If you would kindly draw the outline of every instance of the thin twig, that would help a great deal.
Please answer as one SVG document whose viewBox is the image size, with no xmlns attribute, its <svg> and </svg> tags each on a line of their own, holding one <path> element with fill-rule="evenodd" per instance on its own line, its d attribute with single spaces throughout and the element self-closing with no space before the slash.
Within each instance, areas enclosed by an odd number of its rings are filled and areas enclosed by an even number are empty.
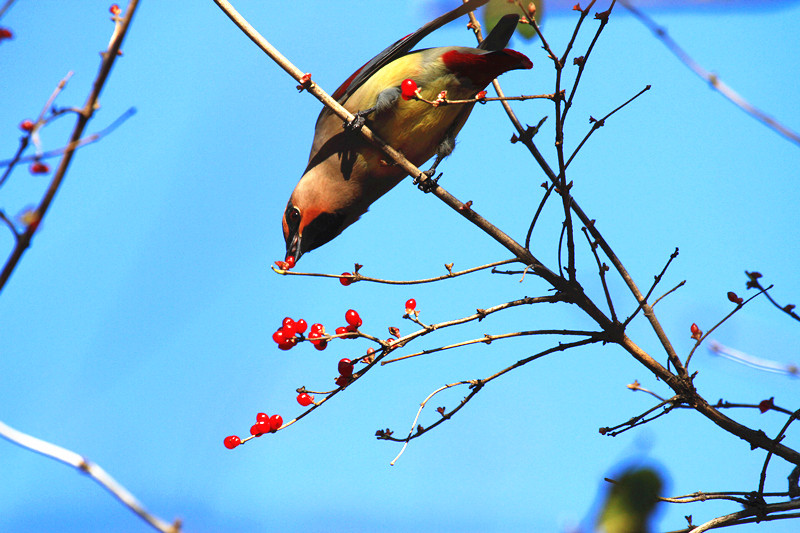
<svg viewBox="0 0 800 533">
<path fill-rule="evenodd" d="M 568 167 L 571 162 L 589 138 L 596 130 L 605 125 L 605 121 L 611 116 L 650 89 L 652 85 L 648 85 L 638 93 L 616 108 L 600 119 L 594 120 L 593 118 L 592 126 L 588 132 L 575 149 L 565 164 L 565 168 Z"/>
<path fill-rule="evenodd" d="M 482 337 L 435 348 L 425 350 L 383 361 L 381 365 L 384 365 L 398 361 L 429 354 L 479 343 L 488 344 L 496 340 L 536 335 L 579 335 L 593 337 L 600 337 L 605 336 L 603 332 L 573 330 L 535 330 L 531 331 L 524 331 L 495 335 L 486 334 Z"/>
<path fill-rule="evenodd" d="M 769 450 L 766 455 L 765 461 L 761 471 L 759 484 L 758 493 L 763 496 L 764 484 L 765 484 L 767 468 L 773 453 Z M 800 417 L 800 409 L 791 414 L 786 423 L 773 440 L 777 443 L 781 441 L 791 423 Z"/>
<path fill-rule="evenodd" d="M 794 319 L 800 321 L 800 316 L 794 310 L 796 305 L 792 304 L 789 304 L 782 306 L 775 300 L 774 300 L 769 292 L 765 292 L 766 296 L 771 303 L 777 308 Z M 758 280 L 763 276 L 758 272 L 751 272 L 745 271 L 745 273 L 748 277 L 747 288 L 753 288 L 763 290 L 763 287 Z"/>
<path fill-rule="evenodd" d="M 301 276 L 320 277 L 341 279 L 342 278 L 351 280 L 355 282 L 365 281 L 384 284 L 395 285 L 409 285 L 429 283 L 464 275 L 506 264 L 520 262 L 517 258 L 512 258 L 487 264 L 456 272 L 448 271 L 448 274 L 436 277 L 413 280 L 389 280 L 364 276 L 357 272 L 346 275 L 341 275 L 317 273 L 297 272 L 278 268 L 273 265 L 272 270 L 280 275 Z"/>
<path fill-rule="evenodd" d="M 606 264 L 601 262 L 599 255 L 597 253 L 597 244 L 593 242 L 585 226 L 582 229 L 582 230 L 587 240 L 598 267 L 598 272 L 604 292 L 611 317 L 614 322 L 617 322 L 617 318 L 615 310 L 606 279 L 605 273 L 607 272 L 609 268 Z"/>
<path fill-rule="evenodd" d="M 685 364 L 685 368 L 688 368 L 691 359 L 694 353 L 706 338 L 716 329 L 742 308 L 745 305 L 755 298 L 762 294 L 772 286 L 760 291 L 746 300 L 739 304 L 737 304 L 735 308 L 713 326 L 698 339 L 697 340 L 694 346 L 688 355 Z"/>
<path fill-rule="evenodd" d="M 98 141 L 112 132 L 117 128 L 125 121 L 136 113 L 136 108 L 131 107 L 116 119 L 107 127 L 93 134 L 84 137 L 75 142 L 69 144 L 60 148 L 42 152 L 34 156 L 17 157 L 7 160 L 0 160 L 0 167 L 6 166 L 11 167 L 17 163 L 30 161 L 47 159 L 61 155 L 70 150 L 75 150 Z M 1 185 L 6 176 L 0 179 L 0 185 Z"/>
<path fill-rule="evenodd" d="M 642 307 L 649 299 L 656 287 L 663 277 L 671 263 L 679 254 L 679 249 L 676 247 L 674 252 L 670 256 L 668 260 L 660 273 L 654 277 L 654 281 L 646 295 L 643 298 L 635 310 L 623 323 L 623 328 L 625 328 L 642 308 Z M 653 306 L 662 298 L 672 291 L 669 291 L 655 302 L 651 305 Z M 672 289 L 673 291 L 682 285 L 683 282 L 676 287 Z"/>
<path fill-rule="evenodd" d="M 456 386 L 471 383 L 468 381 L 459 381 L 459 382 L 448 384 L 439 388 L 431 393 L 422 401 L 412 424 L 408 436 L 405 440 L 404 444 L 397 456 L 389 463 L 392 467 L 403 453 L 407 447 L 417 425 L 417 422 L 427 402 L 440 392 Z"/>
</svg>

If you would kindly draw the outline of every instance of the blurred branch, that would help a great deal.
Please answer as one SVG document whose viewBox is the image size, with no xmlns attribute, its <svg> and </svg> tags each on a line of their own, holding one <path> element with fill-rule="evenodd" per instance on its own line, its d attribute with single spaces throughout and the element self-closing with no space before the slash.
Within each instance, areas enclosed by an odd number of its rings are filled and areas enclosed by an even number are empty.
<svg viewBox="0 0 800 533">
<path fill-rule="evenodd" d="M 691 58 L 669 35 L 664 27 L 660 26 L 653 20 L 641 11 L 633 6 L 628 0 L 621 0 L 622 5 L 627 9 L 659 39 L 680 61 L 722 95 L 749 115 L 794 143 L 800 145 L 800 134 L 793 131 L 751 104 L 734 90 L 723 82 L 716 74 L 706 70 Z"/>
<path fill-rule="evenodd" d="M 0 435 L 7 440 L 24 448 L 46 456 L 66 464 L 86 474 L 108 491 L 124 505 L 130 509 L 153 527 L 163 533 L 178 533 L 181 529 L 181 521 L 177 520 L 170 524 L 148 512 L 144 507 L 133 495 L 97 464 L 93 463 L 75 452 L 26 434 L 11 427 L 0 421 Z"/>
<path fill-rule="evenodd" d="M 68 169 L 77 146 L 82 138 L 84 130 L 98 108 L 99 98 L 112 68 L 119 54 L 120 48 L 138 4 L 138 0 L 130 0 L 123 17 L 114 16 L 115 26 L 112 39 L 106 51 L 102 53 L 102 60 L 98 74 L 94 81 L 92 89 L 83 107 L 79 113 L 66 150 L 61 159 L 48 188 L 35 211 L 36 224 L 29 224 L 16 240 L 15 247 L 0 273 L 0 291 L 2 291 L 25 251 L 30 246 L 33 235 L 39 226 L 61 185 Z"/>
</svg>

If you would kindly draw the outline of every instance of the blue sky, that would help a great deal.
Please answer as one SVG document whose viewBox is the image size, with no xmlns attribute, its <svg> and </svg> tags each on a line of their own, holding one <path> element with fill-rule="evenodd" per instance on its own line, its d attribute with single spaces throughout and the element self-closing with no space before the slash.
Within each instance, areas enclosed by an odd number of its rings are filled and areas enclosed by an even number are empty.
<svg viewBox="0 0 800 533">
<path fill-rule="evenodd" d="M 4 292 L 0 308 L 0 419 L 20 430 L 70 448 L 99 463 L 163 519 L 183 518 L 186 531 L 565 531 L 588 517 L 603 478 L 623 464 L 656 464 L 666 469 L 670 493 L 755 489 L 764 456 L 692 412 L 677 412 L 613 439 L 596 430 L 626 420 L 652 406 L 651 397 L 624 388 L 635 379 L 661 395 L 669 391 L 618 348 L 595 346 L 549 356 L 493 382 L 451 421 L 413 442 L 395 467 L 388 466 L 400 446 L 373 439 L 378 427 L 406 434 L 421 400 L 442 384 L 485 376 L 551 345 L 552 339 L 525 338 L 455 350 L 378 368 L 300 423 L 229 452 L 221 444 L 227 434 L 245 435 L 257 412 L 280 413 L 286 421 L 300 413 L 295 388 L 331 388 L 339 358 L 364 352 L 364 341 L 336 341 L 324 353 L 305 346 L 279 352 L 270 337 L 285 315 L 340 326 L 349 307 L 360 311 L 364 331 L 384 338 L 390 325 L 414 331 L 402 317 L 405 300 L 414 296 L 426 323 L 452 319 L 514 298 L 547 294 L 547 287 L 537 279 L 478 274 L 435 285 L 399 287 L 275 275 L 268 267 L 284 253 L 279 217 L 305 165 L 319 104 L 276 67 L 210 2 L 143 2 L 89 130 L 100 130 L 133 105 L 138 113 L 112 134 L 78 153 L 50 212 Z M 677 246 L 681 251 L 662 284 L 662 292 L 686 279 L 686 285 L 655 308 L 680 354 L 689 352 L 692 321 L 707 329 L 732 309 L 726 291 L 744 292 L 744 270 L 760 270 L 783 304 L 800 300 L 796 227 L 800 149 L 736 109 L 678 62 L 642 25 L 619 9 L 596 46 L 572 109 L 565 142 L 574 147 L 589 129 L 588 115 L 602 116 L 650 83 L 653 88 L 597 131 L 569 168 L 575 198 L 603 232 L 640 286 L 646 287 Z M 2 21 L 16 36 L 0 46 L 0 159 L 12 156 L 20 134 L 16 124 L 37 115 L 56 84 L 70 69 L 75 73 L 57 104 L 82 106 L 111 30 L 105 2 L 60 3 L 18 1 Z M 465 268 L 506 258 L 508 254 L 434 198 L 403 182 L 332 243 L 301 258 L 299 271 L 340 273 L 361 262 L 364 275 L 411 280 L 441 274 L 445 263 Z M 796 1 L 779 10 L 657 12 L 657 19 L 696 60 L 787 126 L 800 129 L 796 38 L 800 9 Z M 241 0 L 235 5 L 274 45 L 330 92 L 365 60 L 430 19 L 422 3 L 370 2 L 370 9 L 330 2 L 267 3 Z M 147 526 L 88 479 L 62 465 L 2 441 L 0 452 L 0 529 L 7 531 L 148 531 Z M 499 105 L 478 106 L 442 169 L 444 187 L 517 239 L 522 239 L 541 195 L 542 174 L 521 146 L 507 143 L 513 131 Z M 785 376 L 756 372 L 699 350 L 691 364 L 705 398 L 755 403 L 771 396 L 786 409 L 800 406 L 798 382 Z M 798 364 L 799 325 L 758 298 L 719 329 L 714 339 L 755 356 Z M 416 342 L 405 353 L 493 333 L 541 328 L 588 328 L 592 325 L 573 308 L 551 305 L 520 309 Z M 534 70 L 509 73 L 501 79 L 508 94 L 552 92 L 553 72 L 538 44 L 513 39 L 511 46 L 532 58 Z M 47 181 L 20 168 L 0 192 L 1 208 L 12 215 L 38 200 Z M 554 269 L 560 208 L 552 202 L 534 236 L 534 254 Z M 532 101 L 513 106 L 527 124 L 551 116 L 537 142 L 552 163 L 553 111 L 548 102 Z M 738 508 L 709 503 L 666 509 L 661 529 L 679 529 L 691 513 L 697 522 Z M 571 14 L 546 19 L 544 32 L 555 50 L 563 49 L 575 23 Z M 781 416 L 740 411 L 727 414 L 774 435 L 786 421 Z M 428 37 L 423 46 L 473 43 L 458 21 Z M 641 317 L 628 329 L 631 337 L 663 362 L 654 337 Z M 587 292 L 602 298 L 591 257 L 581 251 L 579 267 Z M 60 147 L 72 125 L 64 118 L 42 132 L 47 148 Z M 768 490 L 784 490 L 788 465 L 772 460 Z M 738 531 L 793 532 L 797 525 L 777 522 Z M 634 308 L 617 277 L 610 283 L 625 310 Z M 453 407 L 465 393 L 457 389 L 434 404 Z M 575 46 L 586 48 L 595 26 L 591 21 Z M 429 425 L 438 415 L 430 408 L 420 422 Z"/>
</svg>

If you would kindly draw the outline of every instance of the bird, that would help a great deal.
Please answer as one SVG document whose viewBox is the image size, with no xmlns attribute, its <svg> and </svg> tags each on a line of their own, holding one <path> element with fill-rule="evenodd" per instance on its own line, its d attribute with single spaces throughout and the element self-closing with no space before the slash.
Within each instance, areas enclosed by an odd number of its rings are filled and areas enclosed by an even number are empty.
<svg viewBox="0 0 800 533">
<path fill-rule="evenodd" d="M 326 244 L 359 219 L 373 203 L 408 175 L 403 169 L 386 161 L 383 153 L 363 138 L 355 129 L 364 123 L 378 136 L 403 154 L 414 165 L 419 166 L 436 156 L 433 168 L 425 173 L 431 177 L 439 162 L 453 151 L 456 136 L 470 115 L 475 103 L 434 107 L 415 98 L 406 99 L 401 93 L 401 85 L 407 78 L 415 82 L 419 95 L 433 101 L 443 90 L 449 100 L 472 99 L 500 74 L 516 69 L 530 69 L 533 65 L 524 54 L 506 48 L 520 18 L 516 14 L 503 17 L 477 48 L 451 46 L 412 50 L 423 38 L 440 27 L 484 4 L 489 0 L 472 0 L 435 19 L 389 46 L 350 76 L 331 96 L 357 117 L 350 123 L 345 123 L 327 107 L 323 108 L 316 122 L 313 142 L 307 167 L 290 196 L 282 220 L 287 262 L 291 256 L 295 264 L 304 253 Z"/>
</svg>

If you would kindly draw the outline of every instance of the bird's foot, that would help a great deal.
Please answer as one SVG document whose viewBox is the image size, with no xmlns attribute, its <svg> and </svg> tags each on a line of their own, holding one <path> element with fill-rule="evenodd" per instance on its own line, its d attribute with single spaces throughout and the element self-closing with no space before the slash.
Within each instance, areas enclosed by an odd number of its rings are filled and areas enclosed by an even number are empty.
<svg viewBox="0 0 800 533">
<path fill-rule="evenodd" d="M 343 130 L 355 132 L 361 129 L 364 125 L 366 120 L 364 116 L 359 112 L 354 115 L 353 120 L 343 122 Z"/>
<path fill-rule="evenodd" d="M 438 182 L 442 175 L 441 173 L 435 178 L 431 177 L 435 174 L 435 169 L 430 169 L 430 170 L 421 172 L 421 174 L 414 179 L 413 183 L 424 193 L 430 193 L 438 186 Z"/>
<path fill-rule="evenodd" d="M 364 126 L 366 121 L 366 117 L 372 113 L 377 109 L 373 107 L 367 109 L 356 112 L 354 116 L 353 120 L 343 122 L 343 128 L 347 131 L 352 131 L 354 132 L 360 130 Z"/>
</svg>

